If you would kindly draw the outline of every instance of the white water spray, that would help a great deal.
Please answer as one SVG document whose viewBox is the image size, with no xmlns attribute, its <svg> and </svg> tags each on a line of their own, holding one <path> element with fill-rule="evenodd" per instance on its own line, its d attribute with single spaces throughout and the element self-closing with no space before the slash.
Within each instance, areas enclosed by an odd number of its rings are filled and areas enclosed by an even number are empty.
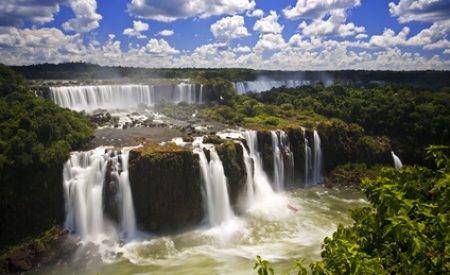
<svg viewBox="0 0 450 275">
<path fill-rule="evenodd" d="M 93 150 L 85 152 L 73 152 L 70 159 L 66 162 L 63 175 L 64 179 L 63 183 L 66 208 L 66 218 L 65 227 L 71 231 L 77 234 L 84 240 L 99 240 L 107 236 L 115 236 L 119 231 L 123 237 L 129 239 L 135 234 L 136 228 L 134 209 L 128 177 L 128 153 L 129 149 L 124 149 L 125 152 L 121 155 L 112 154 L 109 148 L 103 147 L 99 147 Z M 109 161 L 116 168 L 110 175 L 118 178 L 119 190 L 117 194 L 120 219 L 120 227 L 107 220 L 103 212 L 104 193 L 105 183 L 105 176 L 107 172 L 107 168 Z"/>
<path fill-rule="evenodd" d="M 198 154 L 200 158 L 200 163 L 201 173 L 206 193 L 206 197 L 208 220 L 211 226 L 218 226 L 231 220 L 234 216 L 230 203 L 227 183 L 227 179 L 225 175 L 223 165 L 215 149 L 214 145 L 208 144 L 203 144 L 202 138 L 197 138 L 193 145 L 196 146 L 194 153 Z M 208 150 L 210 158 L 209 162 L 203 149 Z"/>
<path fill-rule="evenodd" d="M 320 137 L 317 131 L 315 129 L 313 134 L 314 138 L 314 153 L 313 174 L 313 183 L 316 184 L 321 182 L 322 180 L 322 168 L 323 162 L 322 157 L 321 142 Z"/>
<path fill-rule="evenodd" d="M 403 165 L 399 157 L 392 151 L 391 150 L 391 154 L 394 162 L 394 166 L 396 170 L 399 170 Z"/>
</svg>

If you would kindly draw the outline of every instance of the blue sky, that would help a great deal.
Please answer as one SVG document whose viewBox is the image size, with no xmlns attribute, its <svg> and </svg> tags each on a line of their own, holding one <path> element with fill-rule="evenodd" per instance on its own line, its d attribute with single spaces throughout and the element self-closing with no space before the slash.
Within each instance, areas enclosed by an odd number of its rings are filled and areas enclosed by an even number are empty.
<svg viewBox="0 0 450 275">
<path fill-rule="evenodd" d="M 342 69 L 383 69 L 406 70 L 429 69 L 450 69 L 450 0 L 283 0 L 279 1 L 261 0 L 24 0 L 3 0 L 0 6 L 0 62 L 11 65 L 81 61 L 100 64 L 145 67 L 247 67 L 252 68 L 301 70 Z"/>
</svg>

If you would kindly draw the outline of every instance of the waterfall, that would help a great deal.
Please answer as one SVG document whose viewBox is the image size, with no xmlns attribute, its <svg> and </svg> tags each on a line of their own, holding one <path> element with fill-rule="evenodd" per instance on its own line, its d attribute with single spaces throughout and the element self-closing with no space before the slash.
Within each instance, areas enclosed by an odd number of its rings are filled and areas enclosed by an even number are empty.
<svg viewBox="0 0 450 275">
<path fill-rule="evenodd" d="M 155 92 L 153 86 L 139 85 L 103 85 L 101 86 L 76 86 L 54 87 L 50 87 L 50 97 L 57 105 L 79 111 L 91 111 L 97 109 L 113 109 L 128 108 L 132 107 L 136 108 L 138 104 L 144 104 L 150 106 L 154 105 L 155 99 Z"/>
<path fill-rule="evenodd" d="M 199 96 L 198 103 L 201 104 L 203 104 L 203 84 L 200 85 Z"/>
<path fill-rule="evenodd" d="M 268 79 L 266 80 L 247 81 L 239 82 L 235 82 L 233 85 L 236 90 L 239 94 L 244 94 L 252 92 L 256 92 L 257 93 L 270 90 L 273 88 L 278 88 L 284 86 L 289 87 L 287 88 L 292 88 L 300 86 L 310 85 L 312 82 L 309 80 L 272 80 Z"/>
<path fill-rule="evenodd" d="M 293 183 L 294 167 L 294 159 L 292 151 L 290 150 L 289 141 L 287 134 L 284 131 L 278 130 L 276 131 L 271 131 L 272 146 L 273 152 L 274 174 L 274 183 L 276 187 L 276 190 L 280 191 L 283 190 L 286 183 Z"/>
<path fill-rule="evenodd" d="M 284 162 L 282 150 L 278 133 L 275 131 L 271 131 L 272 145 L 273 157 L 274 173 L 273 177 L 274 185 L 277 191 L 280 191 L 284 189 Z"/>
<path fill-rule="evenodd" d="M 314 148 L 313 177 L 313 183 L 316 184 L 321 182 L 322 180 L 322 164 L 323 166 L 322 154 L 320 136 L 316 130 L 315 129 L 313 133 L 314 139 Z"/>
<path fill-rule="evenodd" d="M 251 187 L 247 186 L 247 201 L 249 206 L 257 204 L 262 204 L 267 201 L 273 198 L 275 194 L 271 186 L 267 175 L 264 171 L 262 165 L 262 160 L 261 155 L 258 150 L 257 132 L 253 130 L 245 130 L 242 134 L 248 145 L 249 153 L 243 145 L 244 151 L 244 157 L 247 174 L 247 184 L 251 184 Z"/>
<path fill-rule="evenodd" d="M 394 162 L 394 166 L 396 170 L 399 170 L 403 165 L 399 157 L 392 151 L 391 150 L 391 154 Z"/>
<path fill-rule="evenodd" d="M 60 106 L 79 111 L 92 111 L 98 109 L 123 109 L 136 108 L 141 104 L 148 106 L 153 106 L 163 101 L 167 101 L 173 103 L 185 102 L 189 104 L 203 103 L 203 86 L 194 84 L 181 83 L 176 85 L 160 85 L 156 86 L 150 85 L 109 85 L 87 86 L 72 86 L 50 87 L 49 97 L 52 101 Z M 45 96 L 42 92 L 40 96 Z"/>
<path fill-rule="evenodd" d="M 320 136 L 316 130 L 313 131 L 313 148 L 311 148 L 310 142 L 306 135 L 306 129 L 302 128 L 304 139 L 304 186 L 314 185 L 320 183 L 322 180 L 323 159 L 322 154 Z"/>
<path fill-rule="evenodd" d="M 215 149 L 215 146 L 210 144 L 203 144 L 202 138 L 197 138 L 194 143 L 197 148 L 194 149 L 194 153 L 198 154 L 200 158 L 200 163 L 202 179 L 204 184 L 205 190 L 207 208 L 208 220 L 211 226 L 217 226 L 231 220 L 234 216 L 231 206 L 228 192 L 227 179 L 225 175 L 223 165 Z M 209 162 L 204 151 L 204 149 L 208 150 L 210 159 Z"/>
<path fill-rule="evenodd" d="M 71 231 L 79 235 L 82 239 L 97 240 L 103 236 L 110 236 L 120 232 L 124 238 L 130 238 L 135 234 L 136 226 L 134 210 L 130 186 L 128 178 L 128 153 L 130 148 L 124 148 L 124 154 L 116 154 L 106 147 L 99 147 L 93 150 L 85 152 L 72 152 L 70 159 L 65 163 L 63 174 L 63 183 L 65 200 L 66 216 L 65 227 Z M 120 224 L 115 226 L 112 221 L 109 221 L 104 209 L 106 199 L 111 200 L 115 203 Z M 110 186 L 115 180 L 118 184 L 117 193 L 111 197 L 105 198 L 105 192 L 116 189 L 114 185 Z M 110 177 L 111 182 L 106 182 L 105 177 Z"/>
</svg>

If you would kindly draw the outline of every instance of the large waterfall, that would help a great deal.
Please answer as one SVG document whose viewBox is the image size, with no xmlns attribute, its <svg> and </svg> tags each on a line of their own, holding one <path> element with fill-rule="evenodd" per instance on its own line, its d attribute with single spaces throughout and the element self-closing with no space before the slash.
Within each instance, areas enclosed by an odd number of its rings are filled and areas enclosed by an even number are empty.
<svg viewBox="0 0 450 275">
<path fill-rule="evenodd" d="M 399 157 L 392 151 L 391 150 L 391 154 L 394 162 L 394 166 L 396 170 L 399 170 L 403 165 Z"/>
<path fill-rule="evenodd" d="M 205 189 L 206 201 L 208 220 L 211 226 L 217 226 L 231 220 L 234 216 L 230 203 L 227 183 L 227 179 L 225 175 L 223 165 L 217 153 L 214 145 L 210 144 L 203 144 L 202 138 L 197 138 L 194 145 L 195 147 L 194 152 L 200 156 L 200 162 L 201 174 Z M 209 151 L 209 162 L 206 155 L 205 150 Z"/>
<path fill-rule="evenodd" d="M 128 152 L 130 148 L 125 148 L 122 154 L 114 152 L 110 149 L 105 147 L 99 147 L 93 150 L 85 152 L 74 152 L 65 165 L 63 175 L 64 179 L 63 183 L 66 207 L 66 219 L 65 224 L 66 228 L 75 233 L 85 240 L 99 240 L 106 236 L 116 236 L 120 233 L 119 237 L 127 239 L 132 238 L 136 230 L 136 224 L 133 204 L 130 186 L 128 178 Z"/>
<path fill-rule="evenodd" d="M 182 83 L 177 85 L 109 85 L 87 86 L 71 86 L 51 87 L 48 95 L 42 92 L 37 94 L 43 96 L 47 96 L 54 102 L 60 106 L 80 111 L 91 111 L 97 109 L 120 109 L 135 108 L 141 104 L 149 106 L 165 101 L 175 103 L 185 102 L 190 104 L 203 103 L 203 85 Z"/>
</svg>

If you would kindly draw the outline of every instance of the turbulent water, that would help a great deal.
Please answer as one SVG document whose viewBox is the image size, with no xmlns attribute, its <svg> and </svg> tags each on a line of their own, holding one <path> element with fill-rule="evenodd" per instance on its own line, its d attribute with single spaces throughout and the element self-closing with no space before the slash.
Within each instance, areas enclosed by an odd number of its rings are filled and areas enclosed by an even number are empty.
<svg viewBox="0 0 450 275">
<path fill-rule="evenodd" d="M 192 146 L 193 152 L 199 156 L 201 173 L 204 190 L 203 199 L 205 204 L 206 222 L 193 229 L 181 233 L 159 236 L 137 231 L 130 185 L 128 178 L 128 153 L 131 148 L 125 148 L 119 153 L 107 147 L 100 147 L 87 152 L 74 152 L 64 168 L 64 187 L 66 203 L 66 228 L 83 242 L 71 262 L 66 265 L 48 267 L 34 273 L 41 274 L 138 274 L 161 273 L 218 274 L 251 274 L 256 254 L 272 262 L 278 272 L 286 272 L 292 265 L 292 259 L 303 257 L 310 262 L 319 259 L 320 249 L 323 238 L 330 235 L 339 223 L 350 224 L 350 218 L 346 210 L 366 203 L 357 192 L 349 190 L 335 190 L 316 187 L 284 190 L 287 174 L 293 174 L 294 162 L 288 138 L 285 132 L 278 130 L 272 132 L 274 168 L 280 170 L 274 176 L 275 182 L 270 180 L 263 168 L 261 155 L 258 148 L 257 132 L 252 129 L 217 133 L 223 138 L 233 138 L 242 145 L 247 176 L 247 191 L 241 198 L 239 215 L 233 212 L 228 192 L 228 184 L 222 162 L 213 144 L 205 144 L 202 137 L 197 137 L 191 145 L 179 139 L 174 140 L 179 146 Z M 313 155 L 306 160 L 305 167 L 312 171 L 311 179 L 321 177 L 321 159 L 320 136 L 314 130 L 313 141 Z M 244 138 L 246 145 L 238 140 Z"/>
<path fill-rule="evenodd" d="M 203 103 L 203 85 L 182 83 L 177 85 L 108 85 L 86 86 L 71 86 L 51 87 L 48 95 L 52 101 L 60 106 L 79 111 L 92 111 L 98 109 L 136 109 L 140 104 L 151 106 L 164 101 L 175 103 L 185 102 L 191 104 L 197 103 L 199 104 Z"/>
<path fill-rule="evenodd" d="M 321 244 L 325 236 L 330 236 L 339 223 L 346 225 L 352 223 L 348 212 L 350 208 L 367 204 L 358 192 L 347 190 L 336 190 L 319 187 L 314 187 L 288 191 L 283 196 L 285 200 L 298 209 L 297 213 L 290 210 L 285 206 L 268 205 L 265 212 L 248 212 L 239 217 L 239 221 L 227 227 L 212 228 L 202 227 L 178 234 L 149 237 L 140 241 L 130 242 L 125 245 L 111 248 L 115 252 L 108 254 L 113 256 L 103 256 L 103 260 L 94 257 L 91 251 L 85 258 L 68 265 L 54 266 L 35 273 L 39 274 L 117 274 L 256 274 L 252 269 L 256 255 L 260 255 L 264 258 L 270 260 L 279 275 L 291 269 L 293 259 L 304 257 L 308 262 L 320 259 Z M 231 231 L 225 243 L 222 239 L 224 235 Z"/>
</svg>

